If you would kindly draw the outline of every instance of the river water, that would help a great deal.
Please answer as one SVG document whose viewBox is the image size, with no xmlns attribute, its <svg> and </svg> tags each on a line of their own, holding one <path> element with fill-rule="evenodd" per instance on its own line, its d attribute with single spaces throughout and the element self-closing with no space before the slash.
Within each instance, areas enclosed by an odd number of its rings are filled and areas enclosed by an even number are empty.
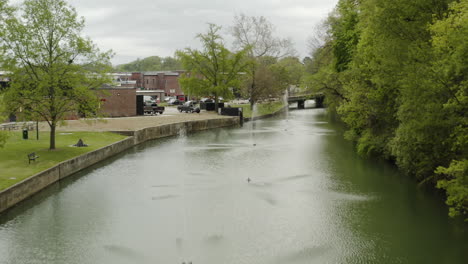
<svg viewBox="0 0 468 264">
<path fill-rule="evenodd" d="M 0 263 L 80 263 L 146 263 L 179 264 L 183 262 L 197 264 L 374 263 L 467 263 L 468 242 L 465 224 L 447 218 L 447 210 L 440 198 L 422 189 L 387 163 L 358 157 L 350 143 L 344 140 L 340 129 L 328 120 L 325 109 L 290 111 L 287 116 L 246 123 L 243 128 L 218 129 L 175 137 L 150 142 L 132 149 L 54 185 L 39 194 L 0 216 Z"/>
</svg>

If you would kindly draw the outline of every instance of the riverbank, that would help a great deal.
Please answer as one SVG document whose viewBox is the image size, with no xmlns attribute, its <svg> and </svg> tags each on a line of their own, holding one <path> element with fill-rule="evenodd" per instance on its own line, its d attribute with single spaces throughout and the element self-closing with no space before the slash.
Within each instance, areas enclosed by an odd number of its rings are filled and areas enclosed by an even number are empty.
<svg viewBox="0 0 468 264">
<path fill-rule="evenodd" d="M 46 170 L 27 178 L 0 192 L 0 212 L 4 211 L 9 208 L 40 191 L 51 184 L 71 175 L 98 162 L 102 161 L 125 150 L 149 140 L 155 139 L 209 129 L 238 125 L 239 121 L 239 117 L 221 117 L 217 119 L 196 120 L 149 127 L 133 131 L 128 131 L 124 132 L 131 135 L 125 139 L 101 148 L 64 161 Z"/>
<path fill-rule="evenodd" d="M 81 135 L 85 142 L 95 147 L 91 148 L 75 148 L 58 158 L 50 158 L 56 153 L 48 151 L 44 146 L 38 151 L 32 151 L 31 145 L 27 150 L 18 149 L 13 157 L 15 162 L 14 167 L 22 162 L 24 166 L 18 166 L 26 169 L 31 174 L 23 173 L 19 176 L 6 177 L 0 186 L 0 212 L 1 212 L 57 181 L 134 146 L 149 140 L 176 135 L 180 133 L 185 133 L 227 126 L 239 125 L 240 121 L 238 117 L 220 116 L 213 112 L 203 112 L 199 114 L 186 114 L 180 113 L 174 108 L 167 108 L 165 115 L 119 118 L 81 121 L 75 120 L 68 121 L 57 129 L 59 136 L 70 136 L 74 134 L 74 138 Z M 259 116 L 243 118 L 247 121 L 270 117 L 284 112 L 286 108 L 277 103 L 260 106 Z M 30 166 L 21 154 L 35 152 L 40 158 Z M 99 134 L 106 131 L 121 135 L 108 134 L 99 144 L 89 139 L 95 137 L 90 133 Z M 43 139 L 48 129 L 47 124 L 41 124 L 39 129 Z M 63 147 L 70 148 L 75 140 L 68 139 Z M 84 137 L 84 133 L 88 133 L 88 137 Z M 123 136 L 129 136 L 125 140 Z M 0 168 L 4 166 L 0 162 Z M 37 143 L 31 140 L 32 144 Z M 29 168 L 35 166 L 33 170 Z"/>
<path fill-rule="evenodd" d="M 49 132 L 39 132 L 39 140 L 37 140 L 35 131 L 30 131 L 28 140 L 22 139 L 22 131 L 11 131 L 6 145 L 0 150 L 0 190 L 5 189 L 35 174 L 48 169 L 64 161 L 122 140 L 126 138 L 126 136 L 108 132 L 59 132 L 56 136 L 56 149 L 52 151 L 49 150 Z M 81 138 L 88 147 L 74 147 L 73 145 L 77 143 Z M 27 154 L 32 153 L 40 157 L 35 160 L 29 161 Z"/>
<path fill-rule="evenodd" d="M 278 112 L 282 112 L 282 111 L 285 107 L 284 103 L 282 102 L 270 102 L 272 103 L 260 104 L 256 104 L 253 111 L 251 110 L 250 105 L 251 104 L 234 104 L 229 107 L 237 107 L 242 108 L 243 114 L 245 121 L 251 120 L 253 116 L 255 121 L 256 117 L 265 118 L 278 113 Z"/>
</svg>

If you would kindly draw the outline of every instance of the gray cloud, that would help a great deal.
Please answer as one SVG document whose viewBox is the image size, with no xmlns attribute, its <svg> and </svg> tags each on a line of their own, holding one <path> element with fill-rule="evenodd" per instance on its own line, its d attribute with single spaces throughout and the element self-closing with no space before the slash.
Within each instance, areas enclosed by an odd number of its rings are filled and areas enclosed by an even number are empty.
<svg viewBox="0 0 468 264">
<path fill-rule="evenodd" d="M 292 38 L 300 56 L 307 56 L 307 38 L 311 35 L 316 24 L 326 17 L 336 4 L 338 0 L 243 0 L 234 1 L 202 0 L 195 1 L 183 0 L 175 1 L 143 0 L 67 0 L 71 5 L 75 7 L 79 15 L 84 17 L 86 21 L 84 34 L 88 36 L 103 50 L 112 49 L 116 54 L 113 60 L 114 64 L 125 63 L 136 59 L 154 55 L 163 56 L 172 56 L 177 49 L 182 49 L 188 46 L 198 48 L 200 43 L 195 38 L 196 34 L 206 31 L 208 22 L 223 26 L 226 42 L 230 46 L 232 40 L 227 33 L 228 27 L 232 25 L 235 14 L 243 13 L 250 16 L 264 16 L 277 27 L 277 36 Z M 14 0 L 10 2 L 19 2 L 19 0 Z"/>
</svg>

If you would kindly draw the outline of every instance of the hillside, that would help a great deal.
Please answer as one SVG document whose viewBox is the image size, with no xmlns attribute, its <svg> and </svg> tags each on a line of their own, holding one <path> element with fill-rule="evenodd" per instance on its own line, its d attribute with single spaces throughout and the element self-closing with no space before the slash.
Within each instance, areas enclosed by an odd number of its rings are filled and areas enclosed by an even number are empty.
<svg viewBox="0 0 468 264">
<path fill-rule="evenodd" d="M 132 62 L 125 64 L 121 64 L 114 67 L 114 71 L 125 72 L 129 72 L 150 71 L 163 71 L 178 70 L 183 69 L 179 61 L 172 57 L 164 57 L 164 58 L 157 56 L 152 56 L 142 59 L 138 59 Z"/>
</svg>

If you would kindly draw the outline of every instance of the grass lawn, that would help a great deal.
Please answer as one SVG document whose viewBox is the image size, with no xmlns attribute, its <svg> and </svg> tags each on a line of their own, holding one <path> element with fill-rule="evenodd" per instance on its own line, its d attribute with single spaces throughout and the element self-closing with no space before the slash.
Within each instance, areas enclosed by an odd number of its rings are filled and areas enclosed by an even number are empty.
<svg viewBox="0 0 468 264">
<path fill-rule="evenodd" d="M 40 140 L 36 140 L 36 131 L 29 131 L 29 140 L 23 140 L 21 131 L 14 132 L 10 132 L 4 148 L 0 148 L 0 191 L 26 178 L 66 160 L 97 149 L 126 138 L 125 136 L 107 132 L 73 132 L 65 133 L 57 132 L 56 139 L 56 150 L 48 151 L 49 143 L 49 132 L 40 132 Z M 29 164 L 27 154 L 34 152 L 40 157 Z M 88 147 L 71 147 L 81 138 Z"/>
<path fill-rule="evenodd" d="M 278 111 L 284 107 L 284 106 L 283 102 L 272 102 L 268 103 L 264 103 L 256 104 L 257 111 L 254 116 L 260 116 L 274 113 Z M 242 107 L 243 109 L 243 114 L 244 118 L 248 118 L 252 117 L 252 112 L 250 108 L 250 104 L 242 104 L 236 105 L 234 104 L 229 106 L 234 107 Z"/>
</svg>

